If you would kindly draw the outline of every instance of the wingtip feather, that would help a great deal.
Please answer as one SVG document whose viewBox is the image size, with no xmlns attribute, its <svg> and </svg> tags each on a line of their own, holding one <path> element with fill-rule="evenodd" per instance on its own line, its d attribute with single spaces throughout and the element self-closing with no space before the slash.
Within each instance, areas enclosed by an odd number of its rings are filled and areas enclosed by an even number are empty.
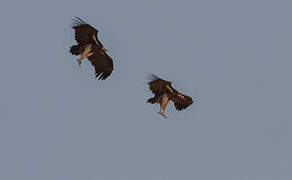
<svg viewBox="0 0 292 180">
<path fill-rule="evenodd" d="M 158 77 L 158 76 L 152 73 L 148 73 L 147 78 L 148 81 L 153 81 L 161 78 Z"/>
<path fill-rule="evenodd" d="M 72 28 L 74 28 L 82 25 L 86 25 L 89 23 L 87 23 L 78 17 L 75 16 L 75 19 L 73 19 Z"/>
</svg>

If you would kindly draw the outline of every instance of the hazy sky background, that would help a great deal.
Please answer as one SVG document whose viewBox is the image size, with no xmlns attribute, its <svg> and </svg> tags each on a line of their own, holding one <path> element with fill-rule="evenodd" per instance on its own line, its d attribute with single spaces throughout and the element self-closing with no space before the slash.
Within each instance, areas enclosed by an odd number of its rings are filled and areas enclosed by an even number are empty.
<svg viewBox="0 0 292 180">
<path fill-rule="evenodd" d="M 2 0 L 0 4 L 1 31 L 0 36 L 1 61 L 0 72 L 0 179 L 9 180 L 196 180 L 291 180 L 292 176 L 292 108 L 292 86 L 291 82 L 292 52 L 292 0 L 189 0 L 171 1 L 149 0 L 145 1 L 129 0 L 75 0 L 69 1 L 49 0 L 45 1 L 29 0 L 24 1 Z M 105 81 L 95 81 L 93 68 L 86 62 L 80 69 L 76 61 L 77 57 L 69 55 L 69 47 L 75 43 L 71 23 L 74 16 L 80 17 L 100 30 L 99 36 L 114 61 L 115 70 L 110 78 Z M 176 112 L 172 105 L 167 111 L 168 119 L 164 120 L 157 112 L 160 107 L 145 103 L 147 99 L 152 96 L 146 84 L 145 75 L 151 71 L 172 82 L 175 88 L 200 100 L 183 112 Z"/>
</svg>

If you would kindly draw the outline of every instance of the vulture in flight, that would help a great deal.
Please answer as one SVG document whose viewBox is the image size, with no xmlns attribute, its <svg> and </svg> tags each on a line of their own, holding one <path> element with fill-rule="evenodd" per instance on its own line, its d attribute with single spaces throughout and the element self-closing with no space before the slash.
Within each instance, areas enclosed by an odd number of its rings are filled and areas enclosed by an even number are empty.
<svg viewBox="0 0 292 180">
<path fill-rule="evenodd" d="M 147 102 L 152 104 L 159 103 L 160 105 L 160 110 L 158 113 L 162 115 L 165 118 L 167 118 L 165 114 L 165 110 L 168 105 L 169 105 L 170 101 L 173 101 L 176 110 L 180 111 L 187 108 L 189 106 L 193 103 L 193 102 L 192 98 L 179 92 L 171 86 L 171 82 L 164 80 L 153 74 L 150 74 L 148 78 L 149 78 L 150 82 L 148 83 L 150 89 L 154 95 L 154 97 L 150 98 Z"/>
<path fill-rule="evenodd" d="M 110 76 L 113 70 L 113 62 L 109 55 L 106 53 L 107 49 L 103 47 L 102 43 L 98 39 L 97 35 L 99 31 L 95 28 L 85 22 L 81 19 L 77 17 L 75 17 L 72 28 L 75 30 L 75 39 L 77 43 L 77 45 L 73 45 L 70 49 L 71 54 L 74 55 L 80 55 L 80 57 L 77 61 L 80 67 L 82 62 L 83 58 L 87 58 L 91 63 L 93 67 L 94 65 L 95 71 L 95 77 L 99 79 L 99 80 L 103 80 Z"/>
</svg>

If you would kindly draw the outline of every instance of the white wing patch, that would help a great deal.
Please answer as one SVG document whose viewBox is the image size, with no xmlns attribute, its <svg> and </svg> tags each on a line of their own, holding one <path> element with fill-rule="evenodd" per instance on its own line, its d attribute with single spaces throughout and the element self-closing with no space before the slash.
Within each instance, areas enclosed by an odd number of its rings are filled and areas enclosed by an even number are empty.
<svg viewBox="0 0 292 180">
<path fill-rule="evenodd" d="M 169 86 L 168 84 L 166 87 L 169 91 L 170 90 L 171 93 L 173 93 L 173 91 Z"/>
<path fill-rule="evenodd" d="M 99 44 L 97 40 L 95 35 L 93 35 L 93 38 L 97 45 L 99 45 Z"/>
</svg>

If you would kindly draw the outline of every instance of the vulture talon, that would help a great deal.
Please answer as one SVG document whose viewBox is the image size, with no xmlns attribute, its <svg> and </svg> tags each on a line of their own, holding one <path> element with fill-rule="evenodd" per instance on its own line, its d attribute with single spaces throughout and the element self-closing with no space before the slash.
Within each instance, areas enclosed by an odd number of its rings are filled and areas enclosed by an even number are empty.
<svg viewBox="0 0 292 180">
<path fill-rule="evenodd" d="M 164 117 L 166 119 L 167 119 L 166 115 L 162 112 L 161 111 L 157 112 Z"/>
<path fill-rule="evenodd" d="M 81 67 L 82 61 L 83 60 L 79 59 L 77 60 L 79 67 Z"/>
</svg>

